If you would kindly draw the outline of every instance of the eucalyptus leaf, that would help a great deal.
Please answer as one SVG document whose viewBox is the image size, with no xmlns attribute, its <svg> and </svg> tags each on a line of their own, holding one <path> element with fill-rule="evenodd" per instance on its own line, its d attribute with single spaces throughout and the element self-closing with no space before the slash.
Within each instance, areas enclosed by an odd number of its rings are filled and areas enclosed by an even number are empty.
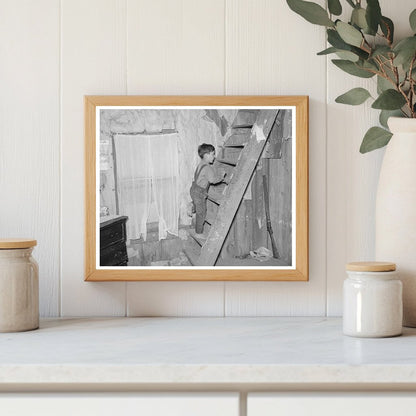
<svg viewBox="0 0 416 416">
<path fill-rule="evenodd" d="M 409 21 L 411 28 L 415 33 L 416 31 L 416 9 L 412 11 L 409 17 Z"/>
<path fill-rule="evenodd" d="M 328 8 L 330 13 L 334 15 L 339 16 L 342 12 L 342 8 L 341 4 L 339 0 L 328 0 Z"/>
<path fill-rule="evenodd" d="M 405 71 L 408 70 L 411 62 L 416 53 L 416 36 L 412 36 L 404 39 L 397 44 L 394 48 L 394 51 L 396 55 L 394 61 L 394 65 L 401 65 Z"/>
<path fill-rule="evenodd" d="M 392 88 L 392 83 L 385 78 L 378 76 L 377 77 L 377 90 L 378 94 L 381 94 L 382 92 Z"/>
<path fill-rule="evenodd" d="M 363 103 L 370 97 L 372 96 L 370 94 L 366 89 L 362 88 L 354 88 L 339 96 L 334 100 L 338 103 L 340 103 L 350 105 L 359 105 Z"/>
<path fill-rule="evenodd" d="M 319 25 L 333 27 L 334 24 L 329 18 L 327 11 L 319 5 L 315 3 L 307 1 L 299 0 L 286 0 L 288 5 L 294 12 L 298 14 L 311 23 Z"/>
<path fill-rule="evenodd" d="M 326 55 L 337 52 L 339 50 L 333 47 L 330 47 L 326 49 L 317 53 L 317 55 Z"/>
<path fill-rule="evenodd" d="M 334 53 L 336 53 L 338 57 L 342 59 L 349 60 L 353 62 L 357 62 L 359 60 L 359 56 L 358 56 L 352 52 L 344 50 L 342 50 L 332 47 L 330 47 L 316 54 L 319 55 L 326 55 Z"/>
<path fill-rule="evenodd" d="M 376 47 L 372 52 L 371 57 L 383 56 L 387 58 L 389 58 L 388 54 L 393 52 L 392 51 L 390 47 L 381 45 L 383 46 L 376 46 Z"/>
<path fill-rule="evenodd" d="M 390 44 L 393 43 L 394 35 L 394 25 L 391 19 L 387 18 L 389 17 L 382 16 L 380 24 L 380 27 L 383 33 L 386 37 L 390 43 Z"/>
<path fill-rule="evenodd" d="M 379 119 L 380 123 L 383 127 L 388 128 L 388 126 L 387 122 L 390 117 L 401 117 L 402 115 L 401 111 L 399 110 L 383 110 L 380 112 Z"/>
<path fill-rule="evenodd" d="M 374 76 L 375 74 L 371 72 L 365 70 L 359 67 L 357 64 L 347 60 L 335 60 L 335 59 L 331 61 L 338 67 L 344 71 L 354 76 L 360 77 L 363 78 L 370 78 Z"/>
<path fill-rule="evenodd" d="M 369 33 L 375 35 L 376 33 L 382 17 L 380 6 L 378 0 L 367 0 L 366 18 L 369 30 Z"/>
<path fill-rule="evenodd" d="M 344 41 L 336 30 L 332 29 L 328 29 L 327 32 L 327 39 L 330 44 L 337 49 L 350 51 L 354 53 L 358 56 L 363 59 L 368 59 L 368 53 L 354 46 L 350 45 Z"/>
<path fill-rule="evenodd" d="M 377 62 L 376 61 L 372 61 L 364 60 L 362 63 L 362 67 L 366 69 L 369 69 L 375 71 L 379 71 L 379 66 Z"/>
<path fill-rule="evenodd" d="M 371 127 L 366 133 L 361 144 L 360 149 L 360 153 L 366 153 L 376 149 L 381 148 L 387 145 L 390 140 L 393 134 L 383 128 L 377 127 Z"/>
<path fill-rule="evenodd" d="M 337 50 L 336 53 L 337 56 L 343 60 L 347 60 L 353 62 L 357 62 L 359 61 L 359 57 L 355 54 L 353 52 L 342 50 Z"/>
<path fill-rule="evenodd" d="M 339 20 L 336 24 L 336 29 L 342 40 L 348 44 L 358 47 L 360 47 L 363 41 L 363 37 L 360 31 L 355 28 L 351 25 L 343 22 Z"/>
<path fill-rule="evenodd" d="M 334 47 L 338 49 L 350 50 L 349 45 L 345 43 L 336 30 L 332 29 L 327 29 L 327 37 L 328 43 L 329 43 Z"/>
<path fill-rule="evenodd" d="M 399 109 L 405 105 L 406 101 L 403 95 L 397 91 L 393 89 L 387 89 L 381 93 L 377 99 L 376 99 L 372 105 L 372 108 L 384 110 L 394 110 Z"/>
<path fill-rule="evenodd" d="M 352 23 L 362 29 L 366 32 L 368 31 L 368 24 L 366 18 L 366 10 L 363 8 L 359 7 L 354 9 L 351 15 L 351 23 Z"/>
</svg>

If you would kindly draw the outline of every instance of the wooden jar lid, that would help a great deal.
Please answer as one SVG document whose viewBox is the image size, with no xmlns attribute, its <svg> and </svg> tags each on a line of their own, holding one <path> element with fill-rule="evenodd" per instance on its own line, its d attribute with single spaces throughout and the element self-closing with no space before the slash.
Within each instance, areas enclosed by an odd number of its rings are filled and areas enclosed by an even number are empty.
<svg viewBox="0 0 416 416">
<path fill-rule="evenodd" d="M 37 241 L 32 239 L 0 239 L 0 249 L 21 249 L 33 247 L 37 245 Z"/>
<path fill-rule="evenodd" d="M 346 271 L 369 272 L 387 272 L 396 270 L 396 264 L 389 262 L 351 262 L 346 265 Z"/>
</svg>

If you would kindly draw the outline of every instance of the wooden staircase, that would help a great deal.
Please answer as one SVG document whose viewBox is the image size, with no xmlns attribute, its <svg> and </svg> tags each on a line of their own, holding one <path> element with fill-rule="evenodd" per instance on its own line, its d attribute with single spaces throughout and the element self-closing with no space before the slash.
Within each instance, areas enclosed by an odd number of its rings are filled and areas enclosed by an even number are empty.
<svg viewBox="0 0 416 416">
<path fill-rule="evenodd" d="M 218 186 L 211 186 L 208 193 L 207 205 L 209 204 L 204 229 L 205 227 L 206 238 L 197 237 L 194 231 L 189 232 L 192 239 L 188 239 L 185 248 L 185 253 L 193 266 L 214 266 L 218 258 L 237 211 L 266 144 L 279 110 L 244 110 L 238 111 L 232 126 L 232 134 L 226 142 L 221 156 L 216 159 L 215 163 L 217 168 L 219 167 L 227 172 L 226 183 Z"/>
</svg>

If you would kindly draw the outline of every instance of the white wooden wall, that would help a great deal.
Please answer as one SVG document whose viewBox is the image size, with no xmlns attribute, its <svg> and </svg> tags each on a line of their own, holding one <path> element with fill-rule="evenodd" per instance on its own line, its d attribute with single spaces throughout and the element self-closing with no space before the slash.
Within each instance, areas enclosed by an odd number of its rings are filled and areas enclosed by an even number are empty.
<svg viewBox="0 0 416 416">
<path fill-rule="evenodd" d="M 352 108 L 334 103 L 334 98 L 351 87 L 370 84 L 343 74 L 315 52 L 326 47 L 324 30 L 307 23 L 288 9 L 285 0 L 29 0 L 0 0 L 1 19 L 0 23 L 0 187 L 2 198 L 0 206 L 0 237 L 35 237 L 40 242 L 34 253 L 40 264 L 41 312 L 43 316 L 79 316 L 168 315 L 172 316 L 307 315 L 339 315 L 341 311 L 341 291 L 345 261 L 372 259 L 374 240 L 374 201 L 382 150 L 363 156 L 358 153 L 361 137 L 376 115 L 367 107 Z M 196 282 L 95 283 L 83 281 L 84 246 L 83 99 L 85 94 L 166 94 L 223 95 L 304 94 L 310 96 L 310 281 L 306 283 Z M 410 33 L 407 20 L 415 0 L 382 1 L 383 12 L 394 19 L 397 34 Z"/>
</svg>

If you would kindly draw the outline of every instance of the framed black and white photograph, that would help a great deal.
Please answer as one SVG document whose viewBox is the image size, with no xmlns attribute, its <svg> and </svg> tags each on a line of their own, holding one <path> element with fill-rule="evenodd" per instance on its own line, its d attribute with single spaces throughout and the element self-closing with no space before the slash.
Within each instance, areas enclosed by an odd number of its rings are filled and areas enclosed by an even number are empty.
<svg viewBox="0 0 416 416">
<path fill-rule="evenodd" d="M 238 97 L 198 96 L 85 96 L 86 189 L 86 280 L 308 280 L 308 99 L 304 96 L 242 96 Z"/>
</svg>

